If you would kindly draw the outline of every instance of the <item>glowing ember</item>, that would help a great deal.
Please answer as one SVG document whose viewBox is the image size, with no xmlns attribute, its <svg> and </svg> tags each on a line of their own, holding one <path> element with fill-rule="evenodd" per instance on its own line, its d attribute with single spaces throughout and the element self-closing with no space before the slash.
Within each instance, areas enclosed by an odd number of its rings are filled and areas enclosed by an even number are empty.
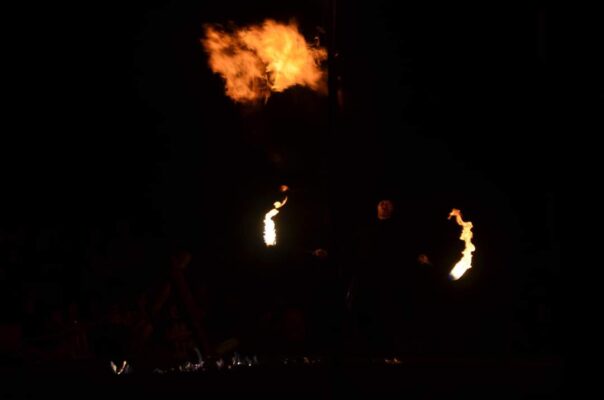
<svg viewBox="0 0 604 400">
<path fill-rule="evenodd" d="M 271 92 L 280 92 L 295 85 L 305 86 L 320 92 L 325 92 L 326 88 L 325 72 L 320 68 L 320 63 L 328 57 L 325 48 L 310 46 L 300 33 L 296 24 L 292 22 L 285 24 L 268 19 L 260 25 L 254 25 L 238 29 L 231 34 L 215 26 L 205 26 L 205 38 L 201 41 L 209 57 L 209 65 L 213 72 L 221 75 L 225 80 L 226 94 L 236 102 L 254 102 L 262 99 L 267 100 Z"/>
<path fill-rule="evenodd" d="M 464 222 L 461 216 L 461 211 L 457 209 L 452 209 L 448 218 L 455 217 L 458 224 L 463 227 L 460 239 L 465 242 L 465 248 L 462 253 L 462 257 L 453 268 L 450 272 L 449 276 L 454 280 L 461 278 L 466 271 L 471 268 L 472 254 L 476 249 L 474 245 L 471 241 L 473 236 L 472 230 L 473 224 L 469 221 Z"/>
<path fill-rule="evenodd" d="M 265 216 L 264 223 L 264 239 L 266 246 L 272 246 L 276 245 L 276 232 L 275 223 L 272 218 L 276 216 L 279 212 L 278 209 L 285 205 L 287 201 L 287 195 L 282 203 L 278 201 L 274 203 L 274 208 L 269 211 Z M 287 190 L 287 186 L 282 186 L 280 191 L 284 192 Z"/>
</svg>

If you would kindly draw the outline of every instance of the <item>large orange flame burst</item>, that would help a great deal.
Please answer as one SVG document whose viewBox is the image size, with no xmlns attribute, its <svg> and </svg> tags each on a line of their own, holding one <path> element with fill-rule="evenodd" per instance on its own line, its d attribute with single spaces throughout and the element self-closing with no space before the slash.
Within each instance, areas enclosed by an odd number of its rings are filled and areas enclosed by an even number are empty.
<svg viewBox="0 0 604 400">
<path fill-rule="evenodd" d="M 326 89 L 325 74 L 319 64 L 327 58 L 327 51 L 323 48 L 309 45 L 298 31 L 297 25 L 293 22 L 286 24 L 267 19 L 260 25 L 254 25 L 238 29 L 231 34 L 216 26 L 205 26 L 205 36 L 202 43 L 209 56 L 209 67 L 225 79 L 226 93 L 234 101 L 242 103 L 268 99 L 271 92 L 280 92 L 295 85 L 302 85 L 323 93 Z"/>
<path fill-rule="evenodd" d="M 471 221 L 463 221 L 460 210 L 456 209 L 452 209 L 448 218 L 455 217 L 457 224 L 463 227 L 460 239 L 465 242 L 465 248 L 462 253 L 462 257 L 453 268 L 450 272 L 449 276 L 454 280 L 461 278 L 466 271 L 472 267 L 471 263 L 472 261 L 472 254 L 476 249 L 472 241 L 473 235 L 472 231 L 473 225 Z"/>
</svg>

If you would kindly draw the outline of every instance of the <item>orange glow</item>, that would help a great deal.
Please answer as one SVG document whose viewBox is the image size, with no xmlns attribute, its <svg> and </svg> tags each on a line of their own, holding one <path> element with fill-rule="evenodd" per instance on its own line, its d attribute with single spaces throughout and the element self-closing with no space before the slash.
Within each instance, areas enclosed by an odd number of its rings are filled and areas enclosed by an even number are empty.
<svg viewBox="0 0 604 400">
<path fill-rule="evenodd" d="M 320 68 L 320 63 L 327 58 L 327 51 L 323 48 L 309 45 L 300 33 L 296 24 L 292 22 L 285 24 L 268 19 L 260 25 L 253 25 L 238 29 L 231 33 L 214 26 L 205 26 L 205 36 L 202 43 L 209 56 L 209 65 L 213 72 L 221 75 L 225 81 L 226 94 L 235 101 L 243 103 L 267 100 L 272 92 L 281 92 L 295 85 L 305 86 L 320 92 L 325 92 L 326 88 L 325 72 Z"/>
<path fill-rule="evenodd" d="M 452 209 L 448 218 L 455 217 L 457 224 L 463 227 L 460 239 L 465 242 L 465 248 L 462 253 L 462 257 L 453 268 L 450 272 L 449 276 L 454 280 L 461 278 L 467 270 L 471 268 L 472 254 L 476 249 L 471 240 L 473 236 L 472 230 L 473 226 L 472 222 L 468 221 L 463 221 L 460 210 L 456 209 Z"/>
</svg>

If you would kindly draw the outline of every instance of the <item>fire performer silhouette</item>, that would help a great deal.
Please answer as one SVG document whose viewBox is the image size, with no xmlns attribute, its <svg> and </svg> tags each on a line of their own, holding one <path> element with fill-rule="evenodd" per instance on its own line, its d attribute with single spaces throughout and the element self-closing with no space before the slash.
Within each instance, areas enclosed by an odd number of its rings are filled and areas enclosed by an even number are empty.
<svg viewBox="0 0 604 400">
<path fill-rule="evenodd" d="M 363 350 L 372 354 L 386 355 L 398 352 L 414 352 L 418 348 L 417 339 L 418 325 L 421 319 L 422 305 L 418 303 L 431 284 L 426 269 L 430 267 L 430 259 L 423 252 L 421 235 L 413 229 L 412 218 L 395 212 L 394 202 L 388 198 L 379 202 L 377 206 L 377 217 L 360 238 L 353 262 L 354 270 L 346 299 L 355 321 L 358 339 Z"/>
</svg>

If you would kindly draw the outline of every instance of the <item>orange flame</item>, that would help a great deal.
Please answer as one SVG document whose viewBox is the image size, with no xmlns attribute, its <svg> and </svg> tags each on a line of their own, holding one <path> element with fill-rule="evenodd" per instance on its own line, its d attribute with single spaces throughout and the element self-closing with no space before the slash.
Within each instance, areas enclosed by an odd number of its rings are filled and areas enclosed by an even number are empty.
<svg viewBox="0 0 604 400">
<path fill-rule="evenodd" d="M 282 203 L 278 201 L 274 203 L 274 208 L 269 211 L 265 216 L 264 223 L 264 239 L 266 246 L 272 246 L 276 245 L 276 232 L 275 223 L 272 218 L 276 216 L 279 212 L 278 209 L 285 205 L 287 201 L 287 195 Z"/>
<path fill-rule="evenodd" d="M 221 75 L 225 80 L 226 94 L 236 102 L 254 102 L 262 99 L 267 100 L 271 92 L 280 92 L 295 85 L 305 86 L 323 93 L 326 89 L 325 74 L 319 64 L 327 58 L 327 51 L 323 48 L 309 45 L 298 31 L 297 25 L 293 22 L 286 24 L 267 19 L 260 25 L 254 25 L 238 29 L 234 33 L 229 33 L 217 27 L 205 26 L 205 38 L 201 41 L 209 57 L 209 65 L 213 72 Z"/>
<path fill-rule="evenodd" d="M 472 254 L 476 249 L 474 245 L 471 241 L 473 236 L 472 230 L 473 226 L 472 222 L 468 221 L 464 222 L 461 215 L 461 211 L 457 209 L 452 209 L 448 218 L 455 217 L 457 224 L 463 227 L 460 239 L 465 242 L 465 248 L 462 253 L 462 257 L 453 268 L 450 272 L 449 276 L 454 280 L 461 278 L 466 271 L 471 268 Z"/>
</svg>

